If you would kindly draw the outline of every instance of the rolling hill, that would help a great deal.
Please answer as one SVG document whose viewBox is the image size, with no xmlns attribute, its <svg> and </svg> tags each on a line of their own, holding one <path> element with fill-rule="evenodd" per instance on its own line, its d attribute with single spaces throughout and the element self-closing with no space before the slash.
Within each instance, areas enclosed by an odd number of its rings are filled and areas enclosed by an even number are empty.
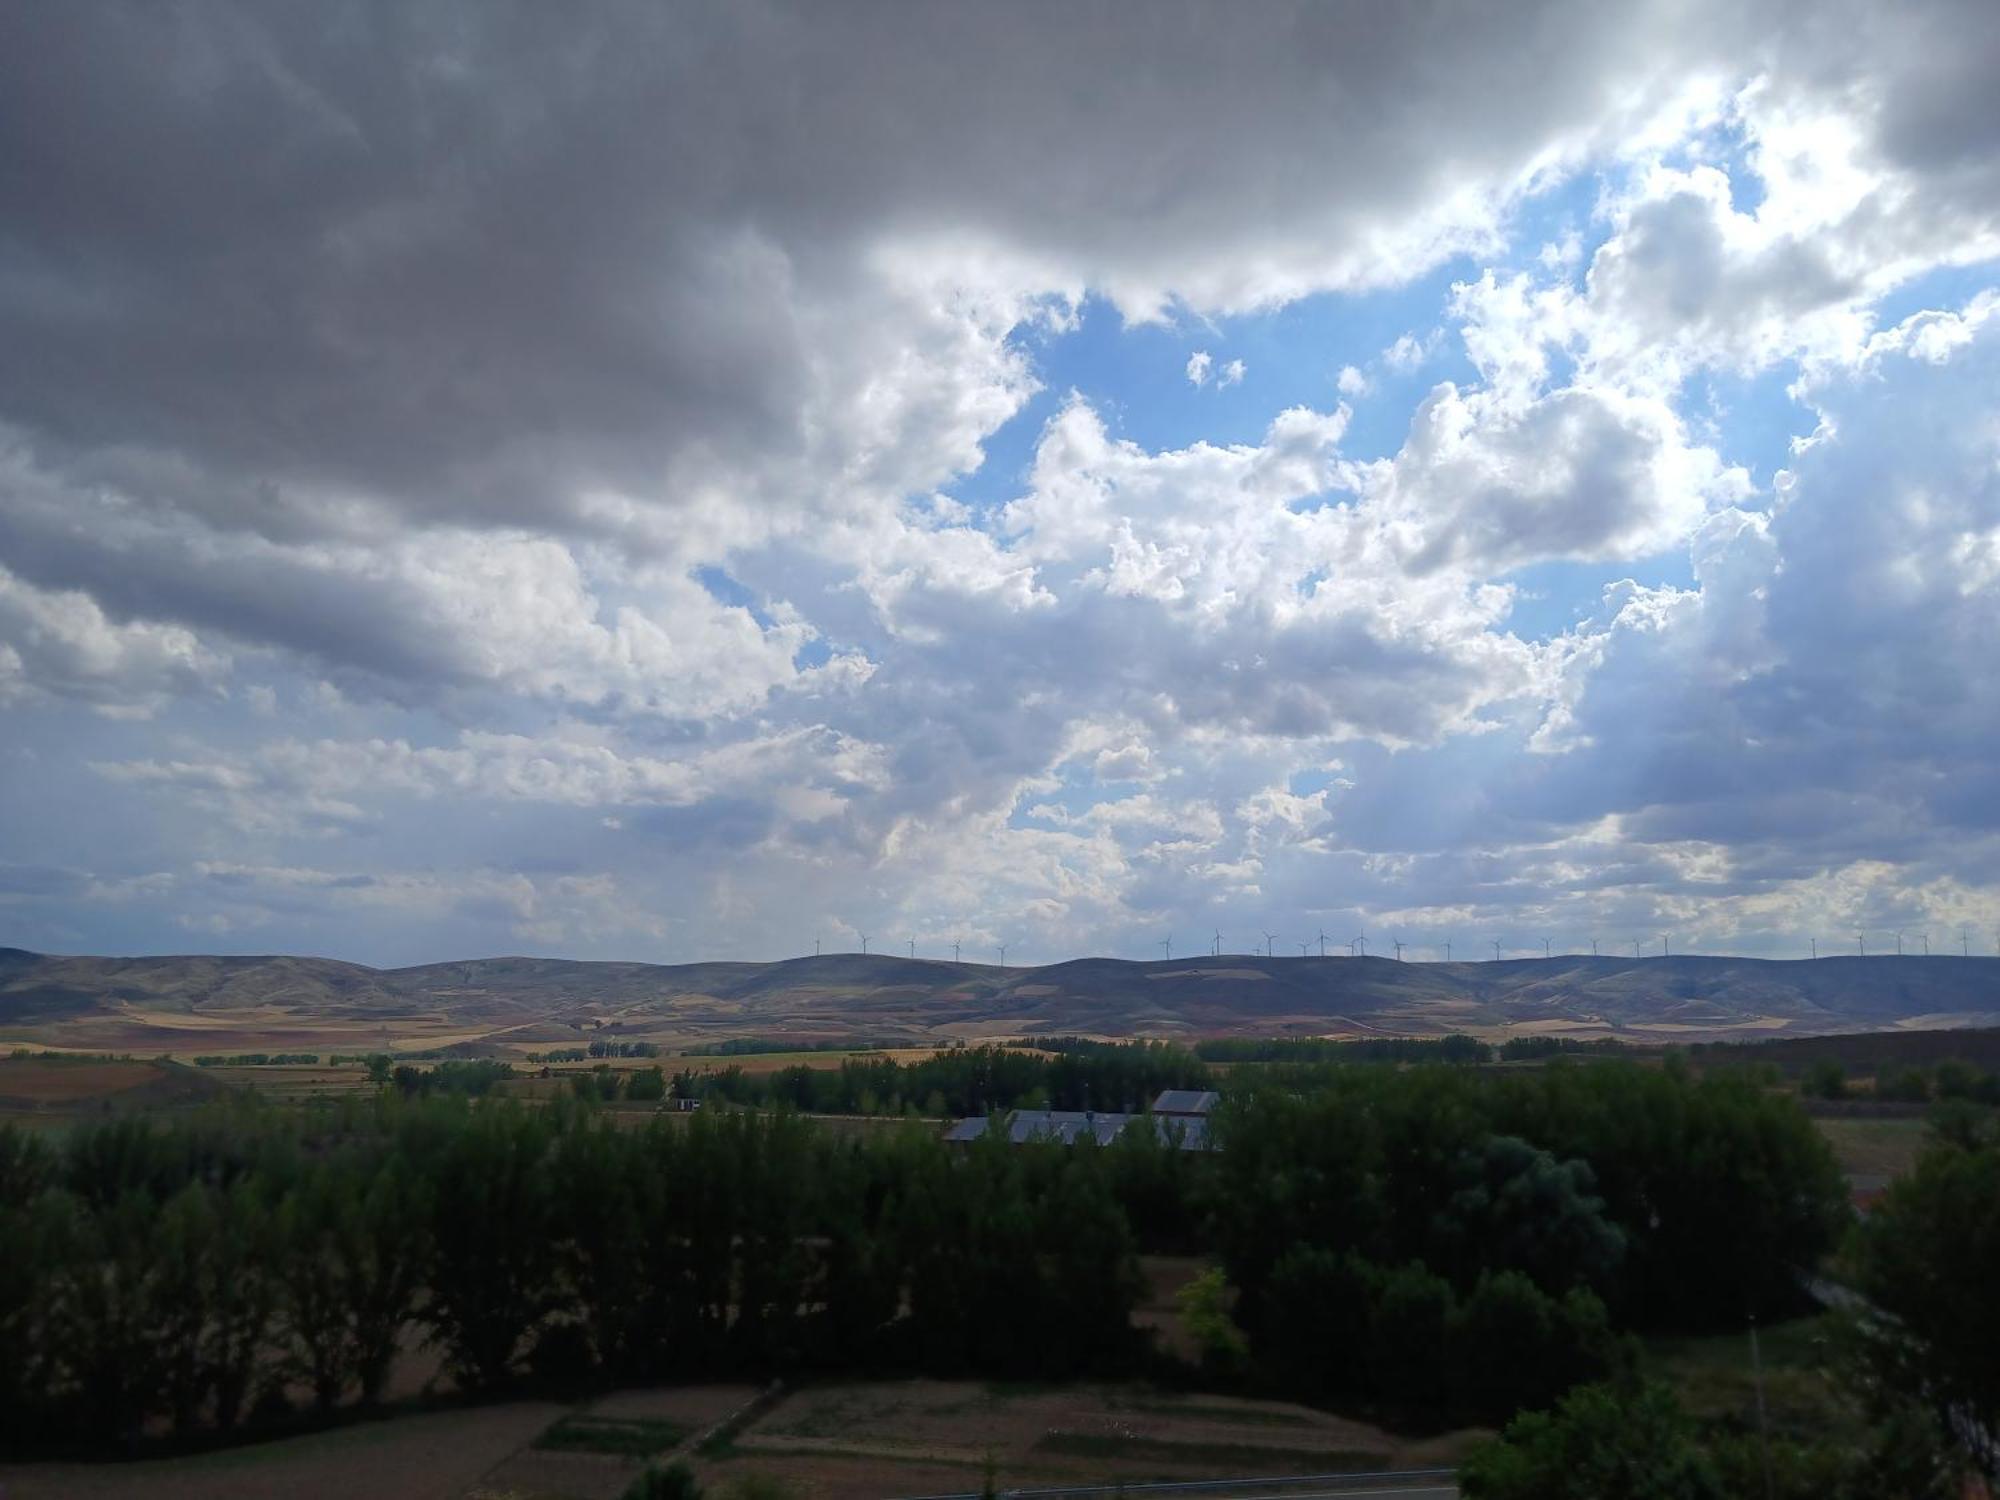
<svg viewBox="0 0 2000 1500">
<path fill-rule="evenodd" d="M 693 1043 L 740 1036 L 912 1043 L 1063 1032 L 1110 1036 L 1519 1034 L 1528 1032 L 1666 1040 L 2000 1024 L 2000 960 L 1956 957 L 1839 957 L 1807 962 L 1695 956 L 1635 959 L 1577 956 L 1467 963 L 1229 955 L 1159 962 L 1088 958 L 1030 969 L 849 953 L 778 961 L 662 965 L 506 956 L 382 970 L 336 960 L 287 956 L 90 958 L 0 949 L 0 1044 L 179 1053 L 257 1049 L 449 1046 L 464 1051 L 535 1050 L 603 1037 Z"/>
</svg>

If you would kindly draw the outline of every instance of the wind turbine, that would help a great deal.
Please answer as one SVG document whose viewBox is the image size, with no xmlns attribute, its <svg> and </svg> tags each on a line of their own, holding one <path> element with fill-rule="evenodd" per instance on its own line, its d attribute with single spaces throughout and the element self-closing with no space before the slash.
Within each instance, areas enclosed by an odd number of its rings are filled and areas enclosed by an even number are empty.
<svg viewBox="0 0 2000 1500">
<path fill-rule="evenodd" d="M 1213 945 L 1212 956 L 1219 957 L 1222 934 L 1218 930 L 1213 933 Z"/>
<path fill-rule="evenodd" d="M 1000 966 L 1005 967 L 1007 962 L 1006 956 L 1008 949 L 1008 944 L 1001 943 L 996 945 L 999 956 Z"/>
<path fill-rule="evenodd" d="M 1164 952 L 1164 957 L 1166 961 L 1171 961 L 1171 932 L 1161 942 Z"/>
<path fill-rule="evenodd" d="M 1492 940 L 1492 946 L 1494 950 L 1494 960 L 1499 962 L 1501 951 L 1501 945 L 1500 940 Z"/>
<path fill-rule="evenodd" d="M 1663 934 L 1661 938 L 1662 952 L 1663 958 L 1669 955 L 1668 937 Z"/>
<path fill-rule="evenodd" d="M 1633 944 L 1635 961 L 1641 957 L 1640 948 L 1641 944 L 1639 939 L 1634 939 Z"/>
<path fill-rule="evenodd" d="M 1274 957 L 1274 945 L 1277 934 L 1266 932 L 1265 935 L 1267 943 L 1267 957 Z"/>
<path fill-rule="evenodd" d="M 954 956 L 954 965 L 958 964 L 960 961 L 961 944 L 959 939 L 955 938 L 952 945 Z"/>
<path fill-rule="evenodd" d="M 914 961 L 914 938 L 912 935 L 908 941 L 909 958 Z"/>
<path fill-rule="evenodd" d="M 1903 933 L 1899 930 L 1895 933 L 1896 956 L 1902 956 L 1903 949 L 1902 945 Z"/>
<path fill-rule="evenodd" d="M 1366 951 L 1365 932 L 1356 936 L 1354 942 L 1360 956 L 1366 956 Z"/>
<path fill-rule="evenodd" d="M 1811 944 L 1811 956 L 1815 961 L 1817 958 L 1817 946 L 1816 937 L 1809 940 Z"/>
<path fill-rule="evenodd" d="M 1541 941 L 1544 948 L 1544 956 L 1546 960 L 1551 956 L 1550 951 L 1550 940 L 1546 937 Z"/>
<path fill-rule="evenodd" d="M 1961 937 L 1962 956 L 1969 957 L 1969 934 L 1962 930 Z"/>
<path fill-rule="evenodd" d="M 1403 954 L 1406 944 L 1401 940 L 1392 940 L 1395 951 L 1396 961 L 1401 962 L 1403 958 Z"/>
<path fill-rule="evenodd" d="M 1926 957 L 1930 956 L 1928 936 L 1927 932 L 1920 935 L 1923 948 L 1923 953 Z"/>
<path fill-rule="evenodd" d="M 1860 956 L 1866 957 L 1865 938 L 1865 933 L 1857 933 L 1857 943 Z"/>
<path fill-rule="evenodd" d="M 1325 951 L 1327 938 L 1322 927 L 1318 933 L 1319 956 L 1323 959 L 1326 956 Z"/>
<path fill-rule="evenodd" d="M 1300 955 L 1302 959 L 1308 956 L 1309 944 L 1301 941 L 1298 945 L 1300 950 Z"/>
<path fill-rule="evenodd" d="M 1446 940 L 1444 944 L 1446 959 L 1448 963 L 1452 961 L 1452 944 L 1450 940 Z"/>
<path fill-rule="evenodd" d="M 1599 956 L 1598 941 L 1594 936 L 1591 940 L 1591 951 L 1594 958 Z"/>
<path fill-rule="evenodd" d="M 861 951 L 864 956 L 868 953 L 868 944 L 870 940 L 869 935 L 863 934 L 861 937 Z"/>
<path fill-rule="evenodd" d="M 821 939 L 817 934 L 815 937 L 815 957 L 821 956 Z"/>
</svg>

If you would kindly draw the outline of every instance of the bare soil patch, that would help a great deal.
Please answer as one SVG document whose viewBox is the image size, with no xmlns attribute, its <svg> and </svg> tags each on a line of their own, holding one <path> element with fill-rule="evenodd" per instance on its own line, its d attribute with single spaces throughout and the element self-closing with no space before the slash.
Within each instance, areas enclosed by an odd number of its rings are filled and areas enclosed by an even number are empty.
<svg viewBox="0 0 2000 1500">
<path fill-rule="evenodd" d="M 163 1070 L 153 1063 L 132 1061 L 45 1059 L 0 1059 L 0 1100 L 20 1101 L 31 1106 L 61 1105 L 92 1101 L 138 1088 L 163 1076 Z"/>
<path fill-rule="evenodd" d="M 9 1500 L 310 1500 L 461 1500 L 487 1473 L 549 1425 L 564 1409 L 545 1402 L 518 1402 L 461 1411 L 402 1417 L 354 1425 L 315 1435 L 173 1460 L 124 1464 L 44 1464 L 0 1466 L 0 1484 Z"/>
</svg>

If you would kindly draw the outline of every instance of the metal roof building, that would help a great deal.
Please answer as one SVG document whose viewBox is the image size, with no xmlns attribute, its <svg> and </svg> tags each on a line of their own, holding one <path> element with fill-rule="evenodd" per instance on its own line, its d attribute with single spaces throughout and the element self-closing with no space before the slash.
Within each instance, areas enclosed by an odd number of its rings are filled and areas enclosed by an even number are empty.
<svg viewBox="0 0 2000 1500">
<path fill-rule="evenodd" d="M 1207 1117 L 1220 1099 L 1217 1091 L 1171 1090 L 1161 1091 L 1151 1107 L 1154 1115 Z"/>
<path fill-rule="evenodd" d="M 1187 1150 L 1210 1150 L 1206 1118 L 1199 1114 L 1173 1116 L 1077 1111 L 1016 1110 L 988 1116 L 964 1119 L 955 1123 L 943 1138 L 950 1143 L 968 1143 L 986 1138 L 991 1130 L 1000 1130 L 1012 1145 L 1040 1141 L 1072 1146 L 1087 1136 L 1100 1145 L 1109 1145 L 1133 1125 L 1149 1121 L 1162 1142 Z"/>
</svg>

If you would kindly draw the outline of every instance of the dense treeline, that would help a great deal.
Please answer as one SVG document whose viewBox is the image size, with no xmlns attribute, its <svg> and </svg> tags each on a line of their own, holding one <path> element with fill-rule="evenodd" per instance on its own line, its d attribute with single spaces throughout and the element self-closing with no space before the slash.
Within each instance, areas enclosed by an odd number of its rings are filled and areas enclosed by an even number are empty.
<svg viewBox="0 0 2000 1500">
<path fill-rule="evenodd" d="M 693 1086 L 698 1096 L 763 1107 L 786 1106 L 813 1113 L 903 1113 L 909 1109 L 933 1116 L 971 1116 L 1014 1107 L 1133 1112 L 1144 1110 L 1162 1089 L 1213 1088 L 1213 1072 L 1198 1057 L 1172 1044 L 1137 1042 L 1048 1055 L 998 1046 L 955 1048 L 909 1063 L 886 1057 L 844 1059 L 837 1069 L 797 1066 L 756 1075 L 734 1067 L 698 1076 Z"/>
<path fill-rule="evenodd" d="M 1616 1038 L 1609 1037 L 1586 1039 L 1539 1035 L 1508 1038 L 1499 1048 L 1499 1056 L 1504 1061 L 1545 1060 L 1559 1056 L 1602 1055 L 1633 1051 L 1630 1045 Z"/>
<path fill-rule="evenodd" d="M 1333 1070 L 1311 1094 L 1264 1087 L 1227 1101 L 1215 1124 L 1222 1147 L 1214 1219 L 1217 1249 L 1242 1295 L 1252 1342 L 1285 1337 L 1289 1300 L 1271 1289 L 1281 1259 L 1292 1246 L 1356 1256 L 1381 1269 L 1420 1263 L 1465 1296 L 1485 1271 L 1518 1271 L 1552 1298 L 1580 1285 L 1602 1299 L 1618 1322 L 1643 1327 L 1737 1326 L 1747 1311 L 1766 1316 L 1798 1304 L 1801 1278 L 1829 1251 L 1847 1216 L 1844 1183 L 1825 1143 L 1794 1104 L 1735 1074 L 1696 1078 L 1685 1069 L 1608 1061 L 1514 1073 L 1479 1073 L 1461 1069 Z"/>
<path fill-rule="evenodd" d="M 1866 1097 L 1896 1103 L 1924 1103 L 1934 1101 L 1961 1100 L 1988 1106 L 2000 1106 L 2000 1075 L 1959 1059 L 1946 1059 L 1931 1067 L 1908 1064 L 1894 1065 L 1878 1070 Z M 1801 1093 L 1834 1101 L 1858 1096 L 1842 1063 L 1827 1057 L 1807 1064 L 1800 1079 Z"/>
<path fill-rule="evenodd" d="M 1665 1500 L 1716 1500 L 1754 1494 L 1777 1500 L 1953 1500 L 2000 1485 L 2000 1300 L 1993 1293 L 1993 1268 L 2000 1263 L 2000 1131 L 1991 1112 L 1971 1109 L 1941 1115 L 1916 1170 L 1896 1183 L 1850 1237 L 1835 1268 L 1851 1293 L 1834 1323 L 1827 1376 L 1841 1419 L 1812 1443 L 1693 1421 L 1667 1389 L 1624 1381 L 1575 1391 L 1548 1410 L 1523 1413 L 1460 1470 L 1463 1493 L 1478 1500 L 1595 1500 L 1604 1495 L 1644 1493 Z"/>
<path fill-rule="evenodd" d="M 1285 1039 L 1210 1038 L 1196 1043 L 1193 1051 L 1204 1061 L 1219 1063 L 1485 1063 L 1493 1058 L 1493 1048 L 1471 1036 L 1454 1034 L 1439 1038 L 1371 1038 L 1344 1040 L 1317 1038 Z"/>
<path fill-rule="evenodd" d="M 1784 1311 L 1845 1220 L 1844 1188 L 1824 1145 L 1792 1101 L 1738 1077 L 1610 1062 L 1529 1069 L 1260 1067 L 1214 1117 L 1219 1153 L 1180 1152 L 1137 1130 L 1108 1147 L 949 1147 L 925 1127 L 848 1139 L 791 1114 L 716 1109 L 627 1129 L 566 1097 L 540 1109 L 415 1085 L 396 1068 L 377 1096 L 285 1111 L 242 1100 L 162 1126 L 122 1120 L 80 1127 L 58 1146 L 3 1130 L 0 1134 L 0 1438 L 11 1444 L 129 1437 L 154 1423 L 182 1432 L 278 1419 L 288 1389 L 306 1389 L 321 1410 L 381 1400 L 399 1348 L 430 1340 L 463 1385 L 697 1378 L 778 1370 L 917 1370 L 991 1376 L 1062 1375 L 1127 1366 L 1143 1352 L 1131 1327 L 1140 1249 L 1210 1253 L 1218 1264 L 1201 1336 L 1214 1372 L 1270 1391 L 1495 1419 L 1623 1366 L 1626 1328 L 1701 1328 Z M 928 1064 L 860 1077 L 893 1090 L 954 1088 L 967 1106 L 1059 1085 L 1101 1106 L 1207 1081 L 1199 1058 L 1157 1047 L 1048 1057 L 962 1048 Z M 416 1076 L 471 1080 L 503 1065 L 457 1061 Z M 609 1068 L 573 1076 L 577 1092 L 618 1078 Z M 1293 1070 L 1316 1077 L 1310 1090 L 1270 1084 Z"/>
<path fill-rule="evenodd" d="M 399 1349 L 420 1337 L 434 1342 L 463 1386 L 487 1389 L 520 1378 L 649 1380 L 783 1369 L 903 1368 L 1018 1376 L 1115 1369 L 1136 1353 L 1130 1315 L 1139 1289 L 1131 1235 L 1113 1178 L 1115 1151 L 987 1148 L 958 1157 L 921 1129 L 863 1142 L 836 1139 L 794 1117 L 730 1114 L 618 1131 L 588 1110 L 404 1099 L 392 1088 L 368 1103 L 289 1114 L 242 1105 L 164 1128 L 127 1121 L 81 1127 L 57 1149 L 15 1129 L 0 1130 L 0 1444 L 101 1446 L 163 1422 L 179 1433 L 278 1419 L 288 1385 L 304 1386 L 321 1409 L 380 1401 Z"/>
<path fill-rule="evenodd" d="M 425 1096 L 433 1094 L 453 1094 L 476 1098 L 486 1096 L 501 1082 L 516 1076 L 511 1064 L 485 1059 L 468 1060 L 448 1059 L 427 1070 L 403 1065 L 397 1066 L 389 1073 L 389 1079 L 404 1096 Z M 371 1059 L 371 1073 L 379 1077 L 381 1060 Z"/>
</svg>

